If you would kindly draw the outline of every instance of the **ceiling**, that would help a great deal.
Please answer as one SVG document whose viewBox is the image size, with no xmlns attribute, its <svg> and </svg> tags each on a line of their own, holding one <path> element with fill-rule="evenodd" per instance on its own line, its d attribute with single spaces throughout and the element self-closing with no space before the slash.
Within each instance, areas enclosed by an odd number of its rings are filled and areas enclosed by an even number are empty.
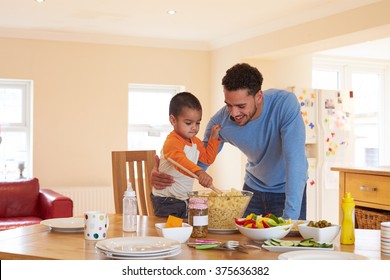
<svg viewBox="0 0 390 280">
<path fill-rule="evenodd" d="M 372 3 L 379 0 L 308 0 L 248 0 L 237 1 L 229 0 L 141 0 L 70 0 L 64 1 L 46 0 L 42 3 L 38 3 L 34 0 L 0 0 L 0 37 L 77 41 L 116 44 L 125 44 L 207 50 L 214 49 L 280 29 L 352 9 Z M 361 50 L 368 51 L 365 44 L 354 46 L 354 54 L 366 57 L 374 54 L 378 56 L 379 52 L 374 48 L 379 48 L 383 50 L 390 49 L 390 39 L 371 42 L 370 54 L 364 54 Z M 175 10 L 177 14 L 169 15 L 167 10 Z M 342 53 L 351 54 L 350 50 L 340 49 Z M 390 60 L 389 51 L 384 52 Z M 333 51 L 332 55 L 338 55 Z"/>
</svg>

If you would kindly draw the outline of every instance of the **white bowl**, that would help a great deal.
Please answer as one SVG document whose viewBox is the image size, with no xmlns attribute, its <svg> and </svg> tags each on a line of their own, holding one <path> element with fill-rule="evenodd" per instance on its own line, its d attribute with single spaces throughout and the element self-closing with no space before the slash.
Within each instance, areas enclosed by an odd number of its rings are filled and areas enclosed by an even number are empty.
<svg viewBox="0 0 390 280">
<path fill-rule="evenodd" d="M 155 227 L 159 236 L 162 237 L 172 239 L 177 241 L 181 243 L 185 243 L 190 237 L 192 232 L 193 227 L 190 225 L 186 223 L 182 223 L 182 227 L 178 227 L 166 228 L 166 223 L 157 223 L 156 222 Z"/>
<path fill-rule="evenodd" d="M 298 229 L 300 234 L 301 234 L 304 239 L 313 238 L 315 242 L 324 243 L 329 243 L 333 241 L 337 236 L 338 235 L 340 230 L 340 226 L 338 225 L 332 225 L 328 227 L 320 228 L 319 228 L 308 226 L 308 223 L 304 223 L 306 224 L 302 224 L 298 225 Z"/>
<path fill-rule="evenodd" d="M 279 239 L 280 239 L 286 236 L 290 231 L 293 225 L 294 224 L 286 224 L 288 225 L 284 225 L 267 228 L 246 228 L 242 226 L 238 225 L 236 225 L 238 229 L 241 233 L 242 234 L 256 242 L 261 242 L 272 238 Z"/>
</svg>

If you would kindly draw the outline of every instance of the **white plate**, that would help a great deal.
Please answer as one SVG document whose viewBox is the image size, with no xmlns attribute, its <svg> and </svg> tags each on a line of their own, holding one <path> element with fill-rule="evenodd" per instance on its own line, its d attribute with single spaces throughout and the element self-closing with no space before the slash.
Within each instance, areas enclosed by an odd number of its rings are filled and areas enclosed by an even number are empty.
<svg viewBox="0 0 390 280">
<path fill-rule="evenodd" d="M 239 232 L 238 229 L 214 229 L 208 228 L 208 232 L 210 233 L 221 234 L 228 234 L 237 233 Z"/>
<path fill-rule="evenodd" d="M 123 260 L 130 259 L 159 259 L 172 257 L 177 255 L 181 253 L 182 252 L 181 248 L 177 248 L 177 249 L 170 251 L 162 253 L 158 253 L 154 254 L 154 253 L 142 255 L 132 255 L 118 254 L 109 252 L 105 252 L 101 250 L 98 250 L 107 257 L 113 259 L 119 259 Z"/>
<path fill-rule="evenodd" d="M 54 219 L 49 219 L 41 221 L 40 224 L 50 227 L 52 230 L 60 232 L 82 232 L 84 229 L 84 219 L 82 218 L 56 218 Z"/>
<path fill-rule="evenodd" d="M 174 240 L 161 237 L 124 237 L 120 238 L 111 238 L 99 241 L 96 244 L 96 248 L 100 249 L 107 252 L 119 254 L 134 255 L 140 254 L 143 255 L 152 253 L 156 253 L 169 252 L 181 247 L 180 242 Z"/>
<path fill-rule="evenodd" d="M 177 251 L 181 251 L 181 247 L 176 248 L 168 251 L 159 252 L 149 253 L 118 253 L 109 251 L 96 247 L 97 251 L 104 254 L 108 256 L 115 255 L 113 256 L 130 257 L 157 257 L 163 255 L 169 254 Z"/>
<path fill-rule="evenodd" d="M 334 251 L 318 251 L 320 250 L 314 251 L 315 250 L 311 251 L 293 251 L 281 254 L 278 257 L 279 260 L 364 260 L 368 259 L 367 257 L 360 255 L 355 254 L 353 253 Z"/>
<path fill-rule="evenodd" d="M 307 247 L 289 246 L 272 246 L 264 245 L 263 243 L 262 248 L 263 248 L 269 251 L 275 252 L 279 252 L 298 251 L 302 251 L 300 250 L 306 251 L 310 251 L 314 250 L 321 251 L 330 251 L 334 250 L 334 246 L 331 248 L 325 248 L 311 247 Z"/>
</svg>

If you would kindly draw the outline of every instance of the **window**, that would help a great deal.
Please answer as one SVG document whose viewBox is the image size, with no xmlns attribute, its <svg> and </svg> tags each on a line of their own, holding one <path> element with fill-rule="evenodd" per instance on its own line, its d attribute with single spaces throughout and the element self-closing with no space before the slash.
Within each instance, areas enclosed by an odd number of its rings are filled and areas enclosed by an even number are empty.
<svg viewBox="0 0 390 280">
<path fill-rule="evenodd" d="M 327 89 L 352 89 L 354 98 L 354 122 L 353 126 L 354 132 L 354 156 L 355 164 L 361 166 L 368 165 L 373 166 L 382 165 L 386 165 L 390 163 L 390 152 L 388 148 L 385 144 L 390 134 L 390 119 L 384 114 L 390 110 L 389 106 L 388 97 L 385 93 L 389 94 L 389 89 L 386 89 L 385 77 L 389 67 L 384 64 L 345 60 L 327 60 L 323 58 L 314 60 L 313 73 L 313 87 Z"/>
<path fill-rule="evenodd" d="M 340 88 L 339 85 L 340 81 L 339 76 L 340 78 L 340 71 L 336 70 L 326 69 L 315 69 L 317 70 L 313 70 L 312 76 L 313 82 L 314 87 L 320 89 L 332 90 L 336 90 Z"/>
<path fill-rule="evenodd" d="M 32 133 L 31 129 L 32 123 L 32 81 L 8 80 L 0 80 L 0 172 L 1 180 L 14 180 L 20 178 L 20 174 L 24 177 L 31 177 L 32 173 Z"/>
<path fill-rule="evenodd" d="M 380 117 L 382 109 L 379 105 L 381 101 L 381 97 L 383 92 L 383 87 L 380 85 L 383 84 L 383 75 L 382 71 L 378 69 L 374 71 L 367 69 L 356 68 L 351 70 L 351 84 L 354 91 L 355 105 L 355 157 L 358 164 L 375 166 L 380 165 L 379 151 L 381 150 L 380 144 L 381 134 L 381 125 L 385 120 L 381 121 Z"/>
<path fill-rule="evenodd" d="M 153 85 L 131 84 L 130 83 L 128 93 L 128 149 L 131 150 L 155 149 L 158 154 L 161 149 L 166 137 L 172 129 L 172 127 L 169 121 L 169 104 L 171 99 L 175 94 L 184 90 L 184 86 L 166 85 Z"/>
</svg>

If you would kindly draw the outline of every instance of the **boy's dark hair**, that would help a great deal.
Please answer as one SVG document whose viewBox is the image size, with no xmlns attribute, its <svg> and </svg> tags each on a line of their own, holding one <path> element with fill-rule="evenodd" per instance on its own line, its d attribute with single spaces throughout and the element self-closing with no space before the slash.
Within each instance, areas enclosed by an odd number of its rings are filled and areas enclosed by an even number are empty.
<svg viewBox="0 0 390 280">
<path fill-rule="evenodd" d="M 257 68 L 253 67 L 246 63 L 240 63 L 242 64 L 237 64 L 232 67 L 226 71 L 226 75 L 222 78 L 222 84 L 226 90 L 231 91 L 242 89 L 248 89 L 248 95 L 254 95 L 260 90 L 262 85 L 263 79 L 262 75 Z"/>
<path fill-rule="evenodd" d="M 197 110 L 201 111 L 202 109 L 200 102 L 197 97 L 196 97 L 192 94 L 188 92 L 182 92 L 178 93 L 171 99 L 169 107 L 169 114 L 175 116 L 173 117 L 177 117 L 181 112 L 184 107 L 188 107 L 188 108 Z"/>
</svg>

